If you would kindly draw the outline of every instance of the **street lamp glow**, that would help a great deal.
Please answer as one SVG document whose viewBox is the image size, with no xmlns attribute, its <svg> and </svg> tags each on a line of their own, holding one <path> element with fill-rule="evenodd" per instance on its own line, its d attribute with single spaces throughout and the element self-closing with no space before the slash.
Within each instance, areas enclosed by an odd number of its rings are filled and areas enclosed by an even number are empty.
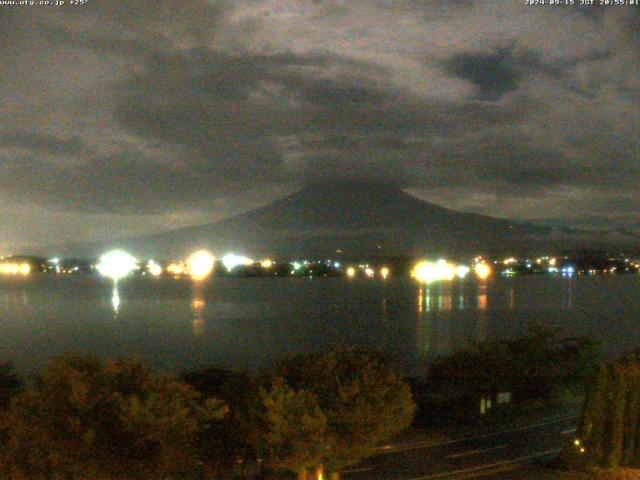
<svg viewBox="0 0 640 480">
<path fill-rule="evenodd" d="M 455 268 L 455 272 L 458 277 L 462 279 L 464 279 L 470 271 L 470 268 L 464 265 L 460 265 Z"/>
<path fill-rule="evenodd" d="M 267 269 L 271 268 L 272 267 L 274 262 L 272 260 L 268 259 L 265 259 L 261 261 L 261 267 Z"/>
<path fill-rule="evenodd" d="M 97 269 L 101 275 L 110 278 L 115 282 L 122 278 L 126 277 L 130 273 L 137 268 L 137 261 L 135 257 L 121 250 L 113 250 L 101 256 Z"/>
<path fill-rule="evenodd" d="M 476 274 L 478 278 L 482 280 L 486 279 L 491 275 L 492 271 L 491 267 L 488 264 L 484 263 L 479 263 L 475 265 L 474 269 Z"/>
<path fill-rule="evenodd" d="M 163 270 L 161 266 L 153 260 L 149 260 L 147 264 L 147 269 L 150 274 L 154 276 L 158 276 L 162 274 Z"/>
<path fill-rule="evenodd" d="M 412 272 L 412 276 L 422 283 L 431 283 L 437 279 L 437 270 L 435 265 L 431 262 L 426 261 L 422 261 L 417 264 L 414 268 Z"/>
<path fill-rule="evenodd" d="M 347 267 L 346 273 L 349 278 L 353 278 L 354 277 L 356 272 L 354 268 L 353 267 L 349 267 L 348 269 Z"/>
<path fill-rule="evenodd" d="M 203 279 L 209 276 L 213 270 L 215 261 L 215 258 L 207 250 L 202 250 L 194 253 L 188 258 L 187 263 L 188 271 L 192 278 L 199 280 Z"/>
<path fill-rule="evenodd" d="M 422 283 L 431 283 L 437 281 L 451 281 L 456 275 L 457 271 L 456 266 L 442 259 L 434 263 L 433 262 L 425 261 L 419 262 L 414 268 L 412 272 L 412 276 Z"/>
<path fill-rule="evenodd" d="M 456 273 L 455 266 L 445 260 L 441 259 L 436 264 L 437 271 L 437 275 L 439 280 L 451 280 L 455 277 Z"/>
<path fill-rule="evenodd" d="M 232 253 L 229 253 L 222 258 L 222 262 L 223 264 L 229 272 L 237 266 L 242 265 L 249 265 L 253 263 L 253 260 L 243 256 L 236 255 Z"/>
<path fill-rule="evenodd" d="M 380 274 L 382 278 L 386 280 L 389 275 L 390 271 L 389 268 L 385 267 L 384 267 L 380 270 Z"/>
</svg>

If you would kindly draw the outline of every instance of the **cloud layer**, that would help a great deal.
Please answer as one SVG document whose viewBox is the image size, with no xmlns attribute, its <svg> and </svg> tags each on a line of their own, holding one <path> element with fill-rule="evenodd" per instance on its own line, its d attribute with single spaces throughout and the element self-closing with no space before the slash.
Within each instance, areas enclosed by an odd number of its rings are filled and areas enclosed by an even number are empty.
<svg viewBox="0 0 640 480">
<path fill-rule="evenodd" d="M 9 220 L 0 224 L 0 248 L 25 243 L 47 243 L 68 238 L 118 237 L 215 220 L 267 202 L 308 182 L 351 179 L 393 182 L 420 196 L 452 207 L 512 218 L 577 226 L 640 229 L 640 139 L 640 55 L 638 51 L 640 7 L 528 7 L 512 0 L 483 2 L 469 0 L 257 1 L 213 2 L 195 0 L 186 8 L 151 0 L 133 2 L 92 2 L 84 7 L 31 8 L 3 7 L 0 23 L 0 98 L 0 215 Z"/>
</svg>

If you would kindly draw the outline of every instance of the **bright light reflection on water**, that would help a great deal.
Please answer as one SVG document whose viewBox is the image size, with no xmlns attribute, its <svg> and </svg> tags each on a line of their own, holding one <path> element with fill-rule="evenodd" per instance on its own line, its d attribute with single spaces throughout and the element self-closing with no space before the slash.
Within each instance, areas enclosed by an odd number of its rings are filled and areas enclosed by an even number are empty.
<svg viewBox="0 0 640 480">
<path fill-rule="evenodd" d="M 543 276 L 496 278 L 488 281 L 464 280 L 424 285 L 394 276 L 383 279 L 256 279 L 214 278 L 207 282 L 158 278 L 125 278 L 118 282 L 117 289 L 107 279 L 66 276 L 33 276 L 28 278 L 0 279 L 0 360 L 9 359 L 24 372 L 34 372 L 51 355 L 68 351 L 90 351 L 103 356 L 140 356 L 154 367 L 175 371 L 210 364 L 252 368 L 262 368 L 290 353 L 326 349 L 338 345 L 358 345 L 383 350 L 408 371 L 421 366 L 429 359 L 464 346 L 467 342 L 521 334 L 534 324 L 562 327 L 567 335 L 589 334 L 603 342 L 607 353 L 621 353 L 637 346 L 635 341 L 640 335 L 640 276 L 579 277 Z"/>
</svg>

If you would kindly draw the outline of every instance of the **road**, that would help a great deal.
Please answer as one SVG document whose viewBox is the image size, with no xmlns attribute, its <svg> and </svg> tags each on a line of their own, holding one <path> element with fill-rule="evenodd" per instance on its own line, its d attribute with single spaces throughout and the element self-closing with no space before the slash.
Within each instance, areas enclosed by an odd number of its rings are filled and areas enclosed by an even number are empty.
<svg viewBox="0 0 640 480">
<path fill-rule="evenodd" d="M 543 418 L 518 427 L 504 427 L 488 432 L 479 432 L 466 436 L 440 442 L 418 441 L 390 444 L 379 448 L 376 455 L 354 467 L 343 471 L 342 475 L 345 480 L 443 480 L 473 478 L 500 478 L 500 474 L 524 464 L 556 455 L 574 436 L 579 416 L 572 414 Z"/>
</svg>

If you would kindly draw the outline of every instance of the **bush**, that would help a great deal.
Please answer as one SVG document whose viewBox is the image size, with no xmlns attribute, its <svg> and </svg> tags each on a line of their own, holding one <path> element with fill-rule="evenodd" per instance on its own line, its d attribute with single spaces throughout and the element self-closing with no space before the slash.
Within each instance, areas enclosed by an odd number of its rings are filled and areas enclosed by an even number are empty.
<svg viewBox="0 0 640 480">
<path fill-rule="evenodd" d="M 326 417 L 328 435 L 333 445 L 323 456 L 323 462 L 329 471 L 335 472 L 370 455 L 373 447 L 394 436 L 410 425 L 416 408 L 407 383 L 393 371 L 388 362 L 378 353 L 356 349 L 341 349 L 322 354 L 310 354 L 298 356 L 281 363 L 276 369 L 277 374 L 283 376 L 292 388 L 312 392 L 317 399 L 318 405 Z"/>
<path fill-rule="evenodd" d="M 534 329 L 530 334 L 511 340 L 494 340 L 472 344 L 470 347 L 435 360 L 430 366 L 427 379 L 432 393 L 451 398 L 467 398 L 475 405 L 480 396 L 501 391 L 511 391 L 514 401 L 527 402 L 542 400 L 547 401 L 559 396 L 566 388 L 582 388 L 596 367 L 598 358 L 594 344 L 585 338 L 569 339 L 560 339 L 555 331 L 543 329 Z"/>
<path fill-rule="evenodd" d="M 640 351 L 603 365 L 590 385 L 577 435 L 576 447 L 583 453 L 585 463 L 589 465 L 608 467 L 640 467 Z"/>
<path fill-rule="evenodd" d="M 200 436 L 216 421 L 225 415 L 226 407 L 218 400 L 204 398 L 193 388 L 168 376 L 154 374 L 137 361 L 109 361 L 104 364 L 92 356 L 68 355 L 53 359 L 38 376 L 34 384 L 13 400 L 3 423 L 7 441 L 0 455 L 0 468 L 12 478 L 75 478 L 82 479 L 191 477 L 206 469 L 199 446 Z"/>
</svg>

